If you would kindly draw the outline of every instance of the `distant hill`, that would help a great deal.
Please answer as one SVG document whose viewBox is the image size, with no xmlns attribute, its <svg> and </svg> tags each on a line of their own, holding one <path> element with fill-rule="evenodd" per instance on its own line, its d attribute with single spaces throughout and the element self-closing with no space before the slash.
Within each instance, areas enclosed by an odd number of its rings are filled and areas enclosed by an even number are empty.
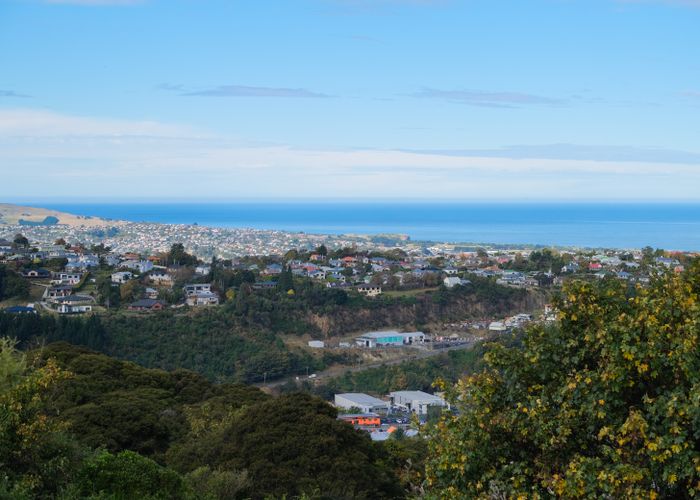
<svg viewBox="0 0 700 500">
<path fill-rule="evenodd" d="M 94 227 L 113 226 L 122 224 L 122 221 L 116 221 L 93 217 L 70 214 L 50 209 L 31 207 L 0 203 L 0 225 L 14 225 L 35 226 L 54 225 L 59 224 L 71 226 L 83 226 Z"/>
</svg>

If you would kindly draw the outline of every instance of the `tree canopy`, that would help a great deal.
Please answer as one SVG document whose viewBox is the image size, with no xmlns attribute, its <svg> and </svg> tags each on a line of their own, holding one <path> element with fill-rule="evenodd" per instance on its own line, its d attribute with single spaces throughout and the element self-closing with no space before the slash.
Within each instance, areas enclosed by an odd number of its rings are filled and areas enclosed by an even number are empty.
<svg viewBox="0 0 700 500">
<path fill-rule="evenodd" d="M 698 273 L 694 270 L 684 276 L 670 275 L 658 277 L 646 288 L 630 288 L 616 281 L 591 284 L 576 281 L 565 288 L 557 303 L 561 324 L 529 328 L 519 349 L 495 345 L 485 356 L 486 370 L 463 379 L 449 391 L 459 416 L 446 416 L 435 429 L 426 472 L 432 496 L 447 498 L 540 498 L 555 496 L 574 498 L 691 498 L 700 495 L 700 310 Z"/>
</svg>

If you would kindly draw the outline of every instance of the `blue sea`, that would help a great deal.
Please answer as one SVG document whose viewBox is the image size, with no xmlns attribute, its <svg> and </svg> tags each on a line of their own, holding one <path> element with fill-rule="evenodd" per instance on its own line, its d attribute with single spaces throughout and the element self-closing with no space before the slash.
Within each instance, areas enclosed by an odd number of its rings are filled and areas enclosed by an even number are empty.
<svg viewBox="0 0 700 500">
<path fill-rule="evenodd" d="M 633 203 L 481 203 L 396 202 L 388 203 L 365 202 L 236 202 L 234 203 L 53 203 L 46 207 L 71 213 L 117 219 L 166 223 L 181 223 L 230 228 L 237 227 L 284 230 L 328 234 L 407 234 L 414 240 L 506 244 L 529 244 L 605 248 L 640 248 L 646 246 L 677 250 L 700 250 L 700 204 L 662 203 L 651 204 Z"/>
</svg>

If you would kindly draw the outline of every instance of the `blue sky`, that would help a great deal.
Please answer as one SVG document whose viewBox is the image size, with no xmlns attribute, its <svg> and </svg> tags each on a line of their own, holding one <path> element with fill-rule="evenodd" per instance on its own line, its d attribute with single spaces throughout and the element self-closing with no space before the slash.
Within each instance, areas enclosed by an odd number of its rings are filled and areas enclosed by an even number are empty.
<svg viewBox="0 0 700 500">
<path fill-rule="evenodd" d="M 0 199 L 10 201 L 54 199 L 207 199 L 332 198 L 502 200 L 700 200 L 700 1 L 563 0 L 0 0 Z"/>
</svg>

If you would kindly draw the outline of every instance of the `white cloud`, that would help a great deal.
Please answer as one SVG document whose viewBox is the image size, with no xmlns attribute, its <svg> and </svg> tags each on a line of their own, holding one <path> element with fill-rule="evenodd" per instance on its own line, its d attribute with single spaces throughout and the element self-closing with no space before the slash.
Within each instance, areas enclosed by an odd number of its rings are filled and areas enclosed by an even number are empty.
<svg viewBox="0 0 700 500">
<path fill-rule="evenodd" d="M 147 120 L 138 121 L 111 119 L 106 119 L 60 114 L 48 111 L 28 109 L 1 109 L 0 114 L 0 135 L 11 136 L 45 137 L 94 136 L 138 136 L 173 137 L 196 134 L 194 130 L 188 127 L 161 123 Z"/>
<path fill-rule="evenodd" d="M 186 197 L 200 199 L 215 197 L 289 197 L 312 198 L 345 197 L 393 198 L 536 199 L 586 198 L 637 199 L 699 198 L 700 165 L 680 162 L 607 161 L 584 159 L 477 156 L 463 156 L 444 153 L 389 150 L 326 150 L 298 149 L 286 146 L 252 146 L 239 140 L 197 133 L 186 127 L 156 122 L 98 119 L 31 110 L 0 111 L 0 197 L 105 196 L 120 198 L 153 196 L 163 198 Z"/>
</svg>

